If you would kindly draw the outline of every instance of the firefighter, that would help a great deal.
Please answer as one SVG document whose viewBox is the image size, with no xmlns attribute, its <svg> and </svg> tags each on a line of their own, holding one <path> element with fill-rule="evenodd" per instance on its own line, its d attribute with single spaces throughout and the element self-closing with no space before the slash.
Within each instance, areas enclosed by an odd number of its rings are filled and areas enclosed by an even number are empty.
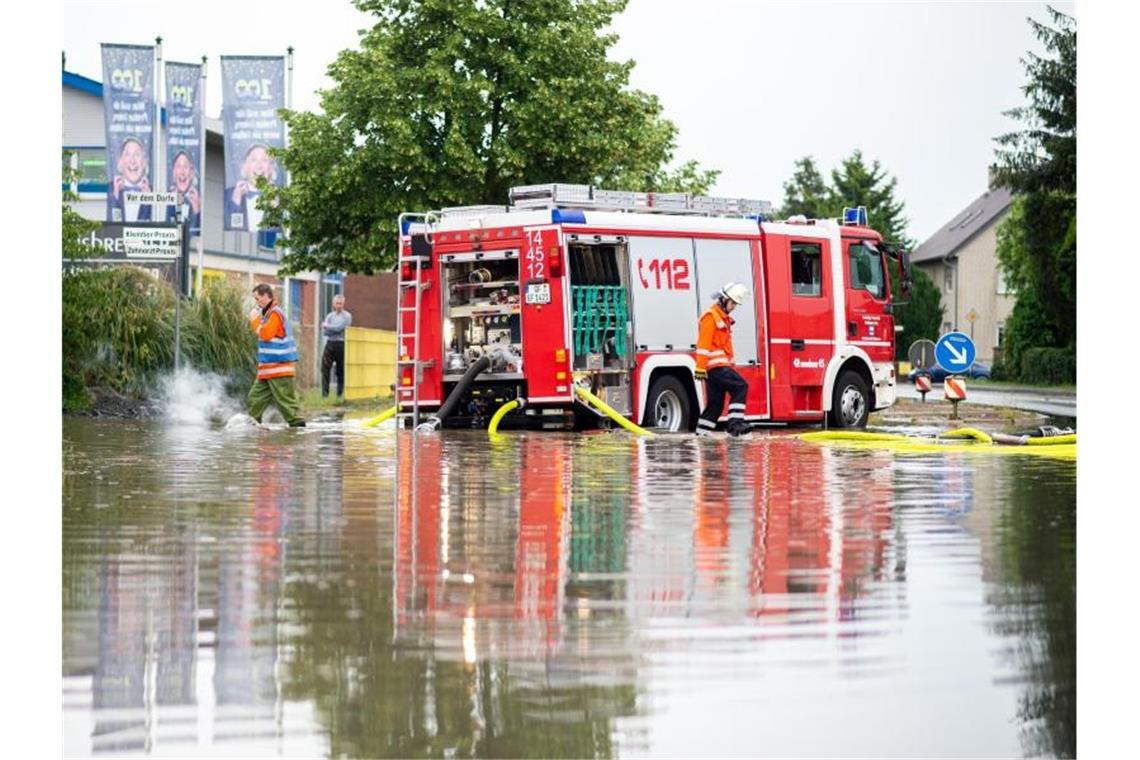
<svg viewBox="0 0 1140 760">
<path fill-rule="evenodd" d="M 723 410 L 724 398 L 727 393 L 730 397 L 726 429 L 730 436 L 749 435 L 751 428 L 743 419 L 748 386 L 747 381 L 734 369 L 731 330 L 734 320 L 729 316 L 733 310 L 747 300 L 750 291 L 742 284 L 729 281 L 715 296 L 716 300 L 702 315 L 699 320 L 695 378 L 706 382 L 707 404 L 698 421 L 696 431 L 697 435 L 708 435 L 712 433 Z"/>
</svg>

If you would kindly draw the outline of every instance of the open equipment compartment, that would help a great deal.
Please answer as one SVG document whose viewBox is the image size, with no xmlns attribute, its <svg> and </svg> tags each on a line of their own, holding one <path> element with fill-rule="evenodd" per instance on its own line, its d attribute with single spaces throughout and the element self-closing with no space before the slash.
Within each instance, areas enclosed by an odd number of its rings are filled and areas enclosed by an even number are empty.
<svg viewBox="0 0 1140 760">
<path fill-rule="evenodd" d="M 571 234 L 567 238 L 570 268 L 571 314 L 571 330 L 573 346 L 573 368 L 576 374 L 585 373 L 591 377 L 590 388 L 608 404 L 622 414 L 632 413 L 631 378 L 635 355 L 631 332 L 628 272 L 628 242 L 622 237 Z"/>
<path fill-rule="evenodd" d="M 518 255 L 513 250 L 480 253 L 452 254 L 441 257 L 442 274 L 445 290 L 443 298 L 444 312 L 444 331 L 445 381 L 456 380 L 475 362 L 484 356 L 490 357 L 491 367 L 480 378 L 522 378 L 521 314 Z"/>
</svg>

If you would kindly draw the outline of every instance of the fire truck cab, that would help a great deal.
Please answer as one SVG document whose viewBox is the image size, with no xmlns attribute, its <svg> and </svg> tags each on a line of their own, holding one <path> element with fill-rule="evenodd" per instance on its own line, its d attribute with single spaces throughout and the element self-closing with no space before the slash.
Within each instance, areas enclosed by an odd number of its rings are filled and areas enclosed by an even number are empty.
<svg viewBox="0 0 1140 760">
<path fill-rule="evenodd" d="M 764 221 L 769 203 L 739 199 L 604 190 L 582 185 L 551 184 L 513 187 L 510 207 L 479 206 L 400 216 L 397 399 L 401 419 L 433 412 L 444 426 L 482 427 L 500 404 L 518 398 L 526 407 L 502 423 L 542 428 L 566 428 L 599 422 L 602 414 L 576 404 L 575 383 L 589 389 L 609 406 L 637 424 L 672 431 L 692 430 L 705 401 L 704 384 L 694 379 L 698 319 L 725 282 L 744 283 L 752 296 L 732 314 L 736 369 L 749 383 L 745 418 L 752 423 L 822 423 L 837 427 L 864 427 L 870 412 L 895 401 L 895 328 L 887 266 L 896 261 L 905 287 L 910 283 L 908 259 L 867 226 L 864 209 L 849 209 L 843 220 Z"/>
</svg>

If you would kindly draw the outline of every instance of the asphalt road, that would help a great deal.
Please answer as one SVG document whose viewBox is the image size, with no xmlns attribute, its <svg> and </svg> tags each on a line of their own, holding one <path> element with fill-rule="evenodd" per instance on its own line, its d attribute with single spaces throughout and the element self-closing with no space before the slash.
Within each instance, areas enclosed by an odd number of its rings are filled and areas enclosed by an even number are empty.
<svg viewBox="0 0 1140 760">
<path fill-rule="evenodd" d="M 1051 389 L 1042 390 L 1029 387 L 1015 387 L 987 388 L 982 384 L 966 382 L 967 400 L 986 405 L 1001 406 L 1034 411 L 1049 415 L 1076 418 L 1077 414 L 1076 392 L 1068 392 Z M 920 395 L 914 388 L 913 384 L 904 379 L 897 387 L 898 397 L 918 399 Z M 928 394 L 928 400 L 943 399 L 942 384 L 936 383 Z"/>
</svg>

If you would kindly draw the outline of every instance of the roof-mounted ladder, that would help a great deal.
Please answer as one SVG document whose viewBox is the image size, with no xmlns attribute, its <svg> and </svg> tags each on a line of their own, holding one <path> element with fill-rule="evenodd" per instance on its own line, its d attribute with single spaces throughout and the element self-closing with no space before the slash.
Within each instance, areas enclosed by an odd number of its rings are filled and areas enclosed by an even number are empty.
<svg viewBox="0 0 1140 760">
<path fill-rule="evenodd" d="M 515 208 L 528 209 L 561 207 L 633 212 L 685 214 L 711 216 L 755 217 L 772 214 L 772 204 L 767 201 L 742 198 L 704 196 L 685 193 L 656 193 L 599 189 L 591 185 L 551 183 L 547 184 L 516 186 L 510 189 L 510 202 Z"/>
</svg>

